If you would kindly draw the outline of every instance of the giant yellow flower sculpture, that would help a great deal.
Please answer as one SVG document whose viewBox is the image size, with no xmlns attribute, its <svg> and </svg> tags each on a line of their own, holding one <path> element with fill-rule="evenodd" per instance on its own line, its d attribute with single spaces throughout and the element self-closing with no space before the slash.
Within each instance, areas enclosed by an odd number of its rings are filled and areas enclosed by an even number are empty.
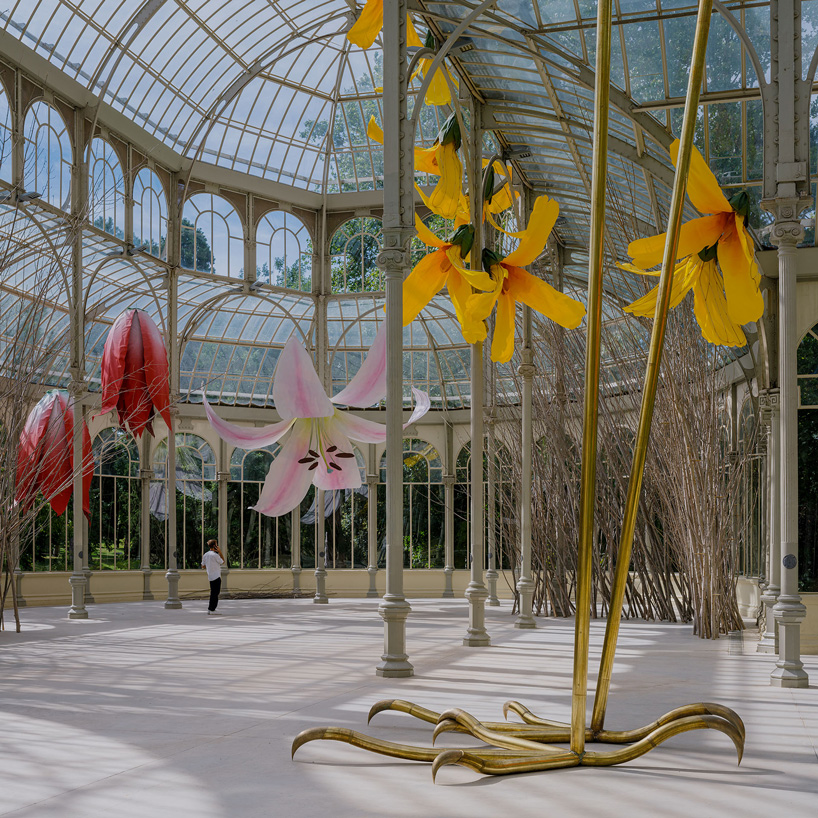
<svg viewBox="0 0 818 818">
<path fill-rule="evenodd" d="M 763 311 L 763 299 L 759 290 L 760 277 L 755 260 L 753 242 L 746 226 L 750 200 L 743 190 L 728 201 L 722 192 L 715 177 L 695 147 L 692 153 L 686 192 L 694 206 L 702 213 L 709 214 L 686 223 L 681 226 L 676 258 L 684 260 L 676 267 L 672 291 L 672 306 L 678 305 L 690 289 L 694 290 L 696 316 L 705 338 L 714 343 L 737 345 L 745 343 L 740 325 L 759 320 Z M 642 274 L 662 262 L 666 233 L 632 242 L 627 249 L 633 260 L 633 265 L 622 265 L 627 269 Z M 624 309 L 638 315 L 652 315 L 651 302 L 655 308 L 656 289 Z M 678 157 L 679 139 L 670 148 L 671 157 L 675 165 Z M 717 261 L 721 277 L 715 267 Z"/>
<path fill-rule="evenodd" d="M 441 106 L 451 104 L 452 100 L 449 83 L 457 89 L 458 84 L 456 79 L 445 65 L 440 70 L 436 70 L 431 80 L 424 99 L 426 105 Z M 413 80 L 421 74 L 427 72 L 433 61 L 432 57 L 421 57 L 411 78 Z M 426 48 L 435 49 L 435 43 L 433 34 L 430 30 L 423 45 Z"/>
<path fill-rule="evenodd" d="M 370 48 L 383 27 L 383 0 L 368 0 L 358 19 L 347 34 L 347 40 L 363 49 Z M 420 47 L 422 44 L 411 20 L 407 14 L 407 45 Z"/>
<path fill-rule="evenodd" d="M 403 284 L 403 325 L 407 326 L 443 287 L 447 286 L 450 297 L 465 340 L 469 343 L 477 343 L 485 340 L 487 332 L 484 321 L 472 318 L 466 310 L 467 299 L 473 294 L 473 286 L 483 290 L 493 285 L 486 272 L 466 270 L 462 265 L 468 257 L 474 241 L 474 228 L 470 225 L 463 225 L 456 230 L 448 243 L 439 238 L 416 216 L 416 227 L 419 239 L 427 246 L 437 248 L 425 256 L 418 262 Z"/>
<path fill-rule="evenodd" d="M 490 315 L 496 303 L 497 312 L 491 351 L 492 360 L 500 363 L 510 361 L 514 348 L 516 302 L 523 303 L 566 328 L 571 329 L 579 326 L 586 311 L 581 303 L 558 291 L 546 282 L 532 275 L 521 267 L 531 263 L 541 254 L 559 213 L 559 203 L 541 195 L 535 202 L 527 228 L 519 234 L 520 242 L 517 248 L 504 258 L 485 248 L 482 255 L 483 266 L 489 272 L 490 288 L 475 281 L 475 287 L 488 291 L 471 295 L 465 308 L 470 320 L 483 321 Z"/>
</svg>

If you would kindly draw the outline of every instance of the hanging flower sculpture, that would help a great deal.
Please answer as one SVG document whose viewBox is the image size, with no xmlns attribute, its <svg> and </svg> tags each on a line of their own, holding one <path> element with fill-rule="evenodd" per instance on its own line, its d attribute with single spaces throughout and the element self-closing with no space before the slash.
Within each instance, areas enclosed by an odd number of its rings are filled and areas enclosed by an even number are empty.
<svg viewBox="0 0 818 818">
<path fill-rule="evenodd" d="M 386 395 L 386 336 L 384 323 L 358 373 L 337 396 L 328 398 L 316 374 L 309 353 L 292 337 L 280 353 L 274 377 L 273 396 L 281 421 L 261 428 L 237 427 L 219 418 L 205 399 L 204 404 L 208 419 L 220 437 L 233 446 L 249 449 L 267 447 L 288 434 L 282 449 L 271 465 L 257 503 L 252 509 L 271 517 L 283 515 L 298 506 L 312 483 L 319 489 L 330 490 L 361 487 L 361 478 L 351 442 L 378 443 L 386 440 L 386 426 L 337 409 L 336 404 L 364 408 L 379 402 Z M 430 407 L 429 395 L 413 388 L 415 408 L 404 428 L 426 414 Z"/>
<path fill-rule="evenodd" d="M 364 50 L 370 48 L 383 27 L 384 0 L 368 0 L 357 20 L 347 34 L 348 41 Z M 410 17 L 407 14 L 407 45 L 418 47 L 422 45 Z"/>
<path fill-rule="evenodd" d="M 116 319 L 106 339 L 102 359 L 102 404 L 100 415 L 117 409 L 120 426 L 127 425 L 134 436 L 139 438 L 145 428 L 153 436 L 152 422 L 155 410 L 160 413 L 168 428 L 171 429 L 168 362 L 164 341 L 158 329 L 148 314 L 142 310 L 132 309 L 124 312 Z"/>
<path fill-rule="evenodd" d="M 694 296 L 694 313 L 704 338 L 710 343 L 727 346 L 745 346 L 746 338 L 741 326 L 730 320 L 727 301 L 724 294 L 724 283 L 716 265 L 716 251 L 714 247 L 683 259 L 674 269 L 669 307 L 673 308 L 679 305 L 692 288 Z M 645 295 L 623 309 L 627 312 L 635 315 L 654 318 L 659 288 L 654 288 Z M 639 274 L 659 276 L 659 271 L 647 272 L 629 264 L 619 264 L 622 268 Z"/>
<path fill-rule="evenodd" d="M 485 340 L 487 332 L 484 321 L 471 318 L 466 309 L 467 300 L 473 293 L 472 287 L 486 288 L 493 285 L 486 272 L 463 269 L 463 265 L 470 253 L 474 239 L 474 226 L 464 225 L 457 228 L 449 242 L 443 242 L 416 216 L 416 227 L 419 239 L 425 244 L 436 249 L 423 257 L 416 265 L 403 284 L 403 325 L 407 326 L 442 288 L 446 286 L 460 324 L 464 339 L 469 343 L 477 343 Z"/>
<path fill-rule="evenodd" d="M 439 106 L 450 105 L 452 100 L 449 82 L 455 88 L 459 87 L 457 81 L 446 66 L 442 66 L 435 73 L 431 80 L 424 98 L 426 105 Z M 433 61 L 432 57 L 421 57 L 410 80 L 413 80 L 421 74 L 427 72 Z M 436 46 L 434 35 L 429 31 L 423 46 L 430 49 L 435 50 Z M 414 45 L 410 41 L 408 45 Z"/>
<path fill-rule="evenodd" d="M 454 219 L 460 206 L 462 178 L 462 165 L 457 152 L 461 145 L 461 134 L 456 115 L 452 114 L 445 122 L 434 144 L 428 149 L 418 148 L 414 149 L 415 170 L 441 177 L 429 197 L 416 185 L 419 194 L 429 210 L 447 219 Z M 383 132 L 374 119 L 370 118 L 367 130 L 368 137 L 382 145 L 384 138 Z"/>
<path fill-rule="evenodd" d="M 672 300 L 675 307 L 690 289 L 694 290 L 696 315 L 705 338 L 715 343 L 734 345 L 743 344 L 745 339 L 739 325 L 759 320 L 763 311 L 763 299 L 759 290 L 760 277 L 755 260 L 753 241 L 746 227 L 750 198 L 743 190 L 728 201 L 722 192 L 715 177 L 695 147 L 692 153 L 686 192 L 694 206 L 706 215 L 682 224 L 676 258 L 685 260 L 675 270 L 681 272 L 679 283 L 674 275 Z M 624 265 L 625 269 L 644 274 L 648 269 L 661 264 L 664 250 L 665 234 L 633 241 L 627 249 L 633 260 L 633 265 Z M 655 307 L 656 295 L 655 290 L 624 309 L 638 315 L 654 315 L 649 303 Z M 672 162 L 677 163 L 679 143 L 678 139 L 670 147 Z M 721 271 L 721 276 L 715 268 L 716 261 Z"/>
<path fill-rule="evenodd" d="M 74 460 L 73 456 L 74 412 L 68 395 L 65 391 L 52 390 L 47 393 L 30 412 L 20 437 L 17 460 L 15 501 L 19 504 L 24 513 L 30 510 L 38 489 L 49 503 L 55 514 L 61 515 L 65 512 L 73 492 Z M 89 493 L 94 465 L 90 436 L 86 425 L 83 420 L 82 433 L 83 508 L 87 517 L 90 513 Z"/>
<path fill-rule="evenodd" d="M 559 213 L 558 202 L 541 195 L 535 202 L 527 228 L 517 235 L 520 240 L 518 247 L 505 258 L 486 248 L 482 254 L 483 266 L 490 275 L 490 287 L 479 286 L 487 292 L 470 295 L 465 309 L 471 320 L 482 321 L 488 317 L 497 303 L 497 313 L 491 350 L 491 359 L 496 362 L 507 362 L 513 354 L 514 346 L 516 302 L 521 302 L 566 328 L 573 329 L 579 325 L 586 311 L 581 303 L 558 291 L 546 282 L 532 275 L 521 267 L 531 263 L 541 254 Z"/>
</svg>

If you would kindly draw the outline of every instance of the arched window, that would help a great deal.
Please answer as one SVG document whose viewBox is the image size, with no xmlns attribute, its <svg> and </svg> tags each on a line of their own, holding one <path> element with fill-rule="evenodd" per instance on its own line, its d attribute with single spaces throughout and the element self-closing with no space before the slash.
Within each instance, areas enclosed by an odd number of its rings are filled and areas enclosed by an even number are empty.
<svg viewBox="0 0 818 818">
<path fill-rule="evenodd" d="M 73 158 L 70 138 L 65 124 L 61 116 L 52 106 L 37 100 L 30 107 L 25 117 L 24 130 L 24 186 L 27 192 L 39 192 L 44 200 L 56 207 L 66 210 L 70 210 L 71 182 L 71 173 Z"/>
<path fill-rule="evenodd" d="M 368 217 L 353 218 L 340 226 L 333 235 L 330 248 L 331 258 L 331 276 L 332 292 L 375 292 L 384 290 L 385 286 L 382 274 L 377 265 L 377 258 L 380 251 L 380 241 L 382 225 L 380 220 Z"/>
<path fill-rule="evenodd" d="M 763 458 L 759 451 L 757 431 L 757 420 L 752 398 L 748 397 L 743 404 L 738 425 L 738 444 L 742 457 L 743 469 L 741 475 L 741 481 L 738 518 L 740 527 L 738 534 L 739 546 L 738 571 L 747 577 L 760 577 L 763 573 L 762 491 L 763 487 Z"/>
<path fill-rule="evenodd" d="M 493 536 L 497 567 L 508 567 L 514 562 L 518 538 L 511 455 L 503 443 L 497 440 L 494 461 L 495 505 L 493 509 L 488 508 L 488 479 L 489 475 L 488 442 L 486 437 L 484 444 L 483 492 L 486 505 L 484 566 L 488 566 L 488 551 L 491 540 L 489 533 L 490 527 L 494 526 Z M 457 455 L 455 467 L 454 504 L 454 568 L 470 568 L 471 528 L 471 466 L 470 443 L 466 443 Z"/>
<path fill-rule="evenodd" d="M 818 325 L 815 325 L 802 339 L 797 352 L 797 368 L 799 392 L 798 431 L 798 465 L 799 543 L 798 568 L 799 590 L 803 592 L 818 592 Z"/>
<path fill-rule="evenodd" d="M 328 568 L 338 569 L 345 568 L 366 568 L 368 563 L 367 515 L 368 503 L 368 488 L 366 484 L 366 464 L 360 451 L 353 445 L 353 449 L 363 485 L 356 489 L 348 489 L 325 492 L 326 563 Z M 302 518 L 302 522 L 312 522 L 310 515 L 312 508 Z"/>
<path fill-rule="evenodd" d="M 143 168 L 137 174 L 134 180 L 133 199 L 133 219 L 134 245 L 139 246 L 149 245 L 145 250 L 157 258 L 167 260 L 168 207 L 165 192 L 159 177 L 150 168 Z"/>
<path fill-rule="evenodd" d="M 197 193 L 190 197 L 184 204 L 181 234 L 181 265 L 188 269 L 235 277 L 243 277 L 244 251 L 244 233 L 241 221 L 234 207 L 222 197 L 207 193 Z"/>
<path fill-rule="evenodd" d="M 292 563 L 292 514 L 272 518 L 251 509 L 257 502 L 270 465 L 281 449 L 278 443 L 264 449 L 251 451 L 235 449 L 232 454 L 230 464 L 230 482 L 228 486 L 227 526 L 228 534 L 227 548 L 230 565 L 237 568 L 290 568 Z"/>
<path fill-rule="evenodd" d="M 94 473 L 90 491 L 90 504 L 91 514 L 88 531 L 89 567 L 93 570 L 123 569 L 127 570 L 139 568 L 141 485 L 139 478 L 139 455 L 135 441 L 129 433 L 117 428 L 105 428 L 93 441 Z"/>
<path fill-rule="evenodd" d="M 180 568 L 199 568 L 206 540 L 217 536 L 217 493 L 215 456 L 209 444 L 199 436 L 188 433 L 176 433 L 176 507 L 178 564 Z M 162 441 L 157 447 L 154 460 L 154 478 L 150 490 L 150 510 L 152 516 L 166 527 L 168 505 L 166 487 L 167 441 Z M 153 560 L 153 540 L 152 536 L 152 564 Z"/>
<path fill-rule="evenodd" d="M 120 239 L 124 239 L 124 181 L 121 164 L 114 150 L 108 142 L 100 138 L 93 138 L 91 145 L 89 168 L 89 220 L 95 227 Z"/>
<path fill-rule="evenodd" d="M 282 211 L 274 211 L 265 215 L 259 223 L 256 236 L 257 258 L 256 276 L 259 281 L 282 287 L 304 291 L 311 291 L 312 242 L 306 227 L 295 215 Z"/>
<path fill-rule="evenodd" d="M 442 568 L 445 564 L 444 534 L 445 526 L 445 510 L 444 488 L 442 482 L 442 464 L 438 453 L 432 445 L 423 440 L 408 438 L 403 440 L 404 524 L 404 566 L 410 568 Z M 386 458 L 385 453 L 381 461 L 379 494 L 382 494 L 385 508 Z"/>
<path fill-rule="evenodd" d="M 8 102 L 8 98 L 1 85 L 0 88 L 0 180 L 11 183 L 12 179 L 12 160 L 11 156 L 12 150 L 11 113 Z"/>
</svg>

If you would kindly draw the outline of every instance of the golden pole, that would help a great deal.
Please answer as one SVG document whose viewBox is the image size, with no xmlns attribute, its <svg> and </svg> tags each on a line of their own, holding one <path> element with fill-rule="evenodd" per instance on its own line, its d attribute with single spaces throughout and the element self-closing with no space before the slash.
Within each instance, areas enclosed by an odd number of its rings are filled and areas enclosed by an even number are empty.
<svg viewBox="0 0 818 818">
<path fill-rule="evenodd" d="M 604 255 L 604 232 L 610 85 L 612 0 L 598 0 L 597 41 L 594 110 L 594 124 L 588 288 L 584 413 L 576 603 L 570 750 L 582 757 L 585 747 L 591 584 L 592 579 L 591 562 L 594 521 L 599 387 L 602 280 Z"/>
<path fill-rule="evenodd" d="M 643 389 L 639 421 L 616 567 L 591 723 L 592 734 L 603 729 L 613 665 L 630 563 L 637 514 L 657 388 L 676 256 L 699 97 L 701 87 L 712 8 L 712 0 L 700 0 L 677 165 L 673 188 L 654 320 Z"/>
</svg>

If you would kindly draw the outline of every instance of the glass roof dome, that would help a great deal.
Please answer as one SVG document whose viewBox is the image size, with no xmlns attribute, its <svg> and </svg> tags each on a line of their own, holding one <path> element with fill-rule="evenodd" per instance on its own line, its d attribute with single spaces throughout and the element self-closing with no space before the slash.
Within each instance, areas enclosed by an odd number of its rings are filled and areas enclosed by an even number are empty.
<svg viewBox="0 0 818 818">
<path fill-rule="evenodd" d="M 380 286 L 363 284 L 377 254 L 377 220 L 384 168 L 381 146 L 366 136 L 368 118 L 381 122 L 382 47 L 379 39 L 366 51 L 350 44 L 345 35 L 363 4 L 348 0 L 81 0 L 17 0 L 0 13 L 3 60 L 49 92 L 30 92 L 29 114 L 59 97 L 91 117 L 126 170 L 111 170 L 113 182 L 128 176 L 133 198 L 140 178 L 143 211 L 148 193 L 178 184 L 186 199 L 182 230 L 189 230 L 189 257 L 182 245 L 176 322 L 180 342 L 181 394 L 192 401 L 203 387 L 221 401 L 269 405 L 271 376 L 278 350 L 293 331 L 314 345 L 317 322 L 325 323 L 332 387 L 337 390 L 355 371 L 381 313 Z M 581 297 L 586 277 L 596 3 L 589 0 L 499 0 L 469 23 L 447 61 L 460 82 L 484 105 L 485 152 L 508 155 L 522 184 L 559 200 L 561 213 L 555 232 L 562 248 L 566 288 Z M 616 305 L 633 296 L 632 278 L 615 268 L 631 239 L 661 230 L 667 211 L 673 170 L 666 149 L 679 129 L 696 9 L 693 0 L 615 0 L 610 156 L 607 295 Z M 770 81 L 769 3 L 727 4 L 716 1 L 696 143 L 724 187 L 746 187 L 752 199 L 751 225 L 759 229 L 767 219 L 759 207 L 762 175 L 762 86 Z M 86 371 L 93 389 L 105 332 L 122 308 L 146 308 L 162 328 L 166 322 L 167 205 L 153 228 L 117 224 L 117 191 L 110 215 L 94 216 L 84 231 Z M 433 406 L 468 405 L 468 350 L 443 300 L 431 304 L 407 332 L 407 377 L 433 391 Z M 410 4 L 418 32 L 445 39 L 479 3 L 423 0 Z M 70 203 L 66 181 L 29 208 L 44 235 L 54 237 L 64 231 Z M 336 259 L 351 253 L 361 266 L 360 288 L 334 286 Z M 447 110 L 424 106 L 416 139 L 430 145 Z M 316 248 L 320 235 L 330 246 L 332 288 L 316 286 Z M 802 2 L 806 52 L 818 43 L 818 0 Z M 5 97 L 0 104 L 0 134 L 11 145 L 10 102 L 16 94 L 4 74 Z M 277 256 L 276 234 L 286 228 L 300 249 Z M 66 383 L 68 356 L 56 361 L 48 382 Z M 262 239 L 260 219 L 283 213 L 302 228 L 270 222 Z M 0 151 L 0 184 L 11 183 L 9 150 Z M 247 246 L 265 242 L 271 249 L 263 264 Z M 336 249 L 336 231 L 358 219 L 361 224 L 343 234 L 343 250 Z M 0 228 L 9 241 L 15 216 L 5 213 Z M 64 293 L 55 293 L 54 304 L 65 316 L 70 306 Z M 126 245 L 140 240 L 149 249 L 134 255 Z M 62 172 L 70 175 L 70 144 Z M 317 296 L 327 299 L 318 313 Z"/>
</svg>

